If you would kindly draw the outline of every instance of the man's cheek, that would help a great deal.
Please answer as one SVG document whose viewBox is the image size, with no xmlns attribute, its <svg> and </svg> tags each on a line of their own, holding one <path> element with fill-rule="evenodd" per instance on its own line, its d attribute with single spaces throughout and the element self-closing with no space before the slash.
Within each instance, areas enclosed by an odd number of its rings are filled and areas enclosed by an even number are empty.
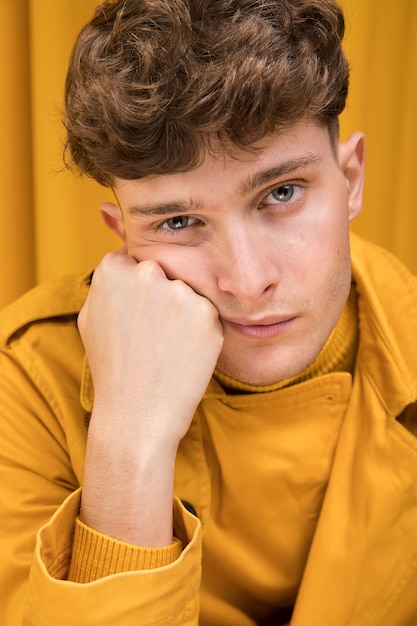
<svg viewBox="0 0 417 626">
<path fill-rule="evenodd" d="M 161 258 L 157 260 L 167 276 L 171 280 L 180 280 L 188 285 L 198 294 L 208 299 L 214 304 L 213 299 L 214 294 L 205 268 L 200 266 L 193 260 L 167 259 Z"/>
<path fill-rule="evenodd" d="M 150 246 L 139 249 L 133 249 L 128 253 L 139 263 L 146 260 L 152 260 L 157 262 L 164 271 L 167 277 L 171 280 L 181 280 L 198 292 L 199 277 L 194 275 L 195 263 L 191 260 L 182 258 L 181 249 L 166 251 L 156 249 L 156 246 Z"/>
</svg>

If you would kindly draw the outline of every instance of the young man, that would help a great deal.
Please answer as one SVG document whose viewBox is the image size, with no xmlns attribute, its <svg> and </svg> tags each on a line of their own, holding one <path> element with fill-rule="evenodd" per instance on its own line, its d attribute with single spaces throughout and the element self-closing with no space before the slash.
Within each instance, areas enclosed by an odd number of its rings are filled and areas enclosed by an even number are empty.
<svg viewBox="0 0 417 626">
<path fill-rule="evenodd" d="M 417 358 L 411 346 L 417 330 L 417 287 L 415 279 L 386 252 L 349 235 L 349 222 L 361 209 L 365 140 L 360 132 L 340 144 L 337 120 L 347 98 L 348 68 L 341 49 L 344 25 L 340 7 L 332 0 L 121 0 L 102 4 L 78 38 L 68 71 L 65 115 L 70 159 L 82 172 L 113 188 L 117 203 L 100 207 L 107 225 L 121 237 L 123 249 L 105 257 L 92 276 L 69 277 L 39 287 L 4 312 L 1 319 L 1 579 L 3 624 L 46 626 L 99 625 L 304 626 L 409 626 L 417 622 Z"/>
</svg>

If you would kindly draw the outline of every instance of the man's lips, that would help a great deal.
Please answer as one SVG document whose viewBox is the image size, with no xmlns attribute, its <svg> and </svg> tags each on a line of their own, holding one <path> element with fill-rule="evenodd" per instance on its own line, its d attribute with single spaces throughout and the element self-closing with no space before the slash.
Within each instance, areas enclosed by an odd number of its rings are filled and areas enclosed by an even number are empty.
<svg viewBox="0 0 417 626">
<path fill-rule="evenodd" d="M 229 327 L 244 336 L 259 339 L 270 338 L 275 337 L 281 334 L 295 321 L 296 317 L 294 316 L 287 316 L 283 317 L 269 317 L 258 320 L 244 319 L 246 318 L 233 319 L 221 318 L 222 322 L 225 327 Z"/>
</svg>

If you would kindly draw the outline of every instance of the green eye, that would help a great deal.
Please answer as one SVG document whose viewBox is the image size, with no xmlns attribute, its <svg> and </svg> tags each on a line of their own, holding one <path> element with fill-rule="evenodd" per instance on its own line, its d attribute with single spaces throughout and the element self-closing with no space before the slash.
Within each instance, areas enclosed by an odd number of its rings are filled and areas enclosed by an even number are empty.
<svg viewBox="0 0 417 626">
<path fill-rule="evenodd" d="M 271 194 L 274 199 L 280 202 L 287 202 L 293 198 L 294 194 L 294 185 L 283 185 L 271 191 Z"/>
<path fill-rule="evenodd" d="M 165 223 L 168 229 L 175 230 L 179 230 L 184 228 L 188 226 L 189 224 L 189 217 L 187 216 L 176 216 L 166 220 L 166 222 Z"/>
</svg>

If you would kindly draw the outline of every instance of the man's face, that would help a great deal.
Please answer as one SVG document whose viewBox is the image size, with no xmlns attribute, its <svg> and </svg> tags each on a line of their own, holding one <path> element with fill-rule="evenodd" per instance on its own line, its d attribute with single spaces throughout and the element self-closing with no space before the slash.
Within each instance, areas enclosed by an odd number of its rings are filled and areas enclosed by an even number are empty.
<svg viewBox="0 0 417 626">
<path fill-rule="evenodd" d="M 349 220 L 360 211 L 363 168 L 363 137 L 358 133 L 340 146 L 338 161 L 333 154 L 327 129 L 313 122 L 301 122 L 285 133 L 273 134 L 260 142 L 261 149 L 252 153 L 226 153 L 219 157 L 207 157 L 200 167 L 192 171 L 132 181 L 115 179 L 114 189 L 120 208 L 110 205 L 103 208 L 105 220 L 125 241 L 128 253 L 138 261 L 153 259 L 161 265 L 170 279 L 181 279 L 216 306 L 224 329 L 224 343 L 217 367 L 223 373 L 246 383 L 267 385 L 298 374 L 314 361 L 333 329 L 347 300 L 351 279 L 348 228 Z"/>
</svg>

